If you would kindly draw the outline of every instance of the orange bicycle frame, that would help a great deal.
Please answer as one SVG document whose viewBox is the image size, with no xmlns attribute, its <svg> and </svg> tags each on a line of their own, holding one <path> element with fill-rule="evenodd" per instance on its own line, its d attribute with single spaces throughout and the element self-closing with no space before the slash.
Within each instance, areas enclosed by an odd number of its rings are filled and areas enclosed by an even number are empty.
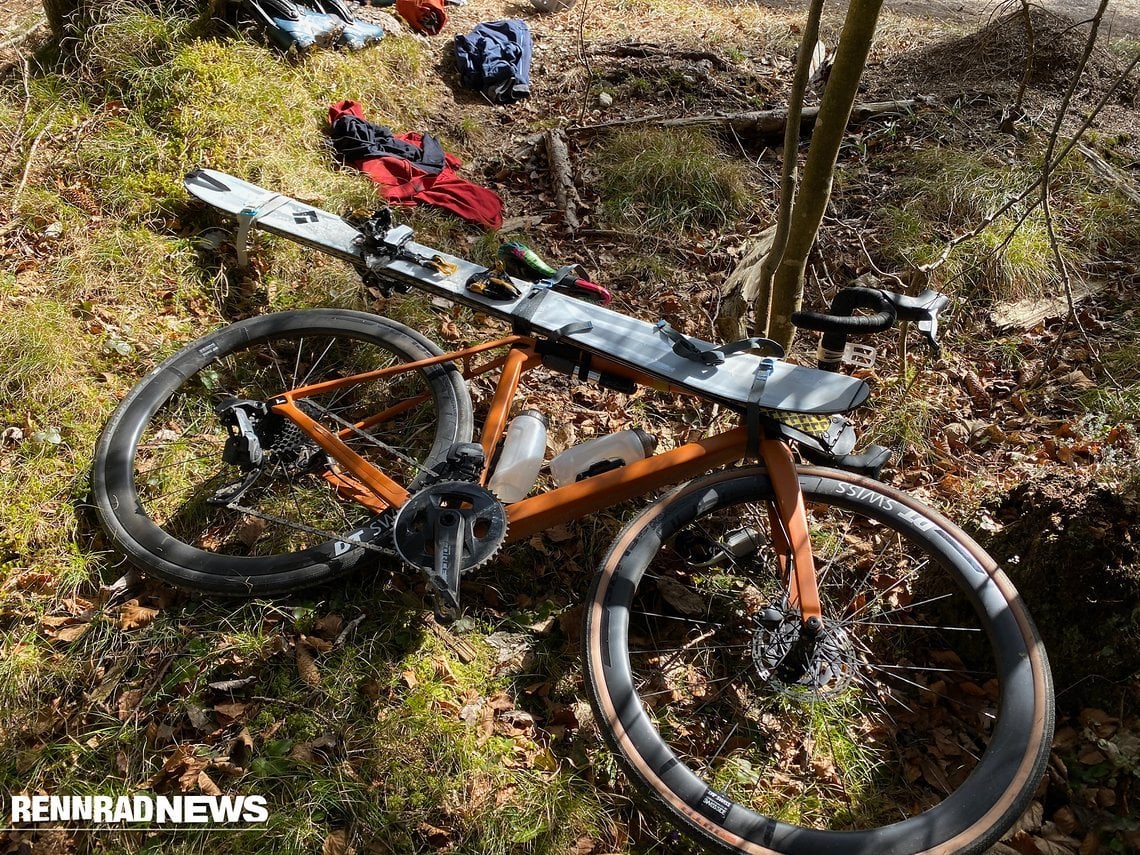
<svg viewBox="0 0 1140 855">
<path fill-rule="evenodd" d="M 486 462 L 480 481 L 485 484 L 523 374 L 543 362 L 533 338 L 514 335 L 437 356 L 284 391 L 270 401 L 272 411 L 291 420 L 344 470 L 326 475 L 340 494 L 376 512 L 401 507 L 410 496 L 406 489 L 346 445 L 345 438 L 382 422 L 427 399 L 427 393 L 400 403 L 338 431 L 331 430 L 304 413 L 295 403 L 306 398 L 446 362 L 463 362 L 465 380 L 501 368 L 480 438 Z M 710 470 L 741 460 L 746 456 L 747 427 L 740 426 L 505 506 L 510 525 L 507 541 L 522 540 L 544 530 L 668 486 L 682 483 Z M 771 514 L 773 542 L 789 587 L 790 604 L 798 608 L 804 623 L 816 631 L 823 623 L 803 498 L 791 450 L 783 439 L 762 437 L 759 452 L 771 480 L 775 498 Z M 595 355 L 590 368 L 665 392 L 683 392 L 655 377 Z M 472 368 L 471 357 L 506 346 L 509 352 Z"/>
</svg>

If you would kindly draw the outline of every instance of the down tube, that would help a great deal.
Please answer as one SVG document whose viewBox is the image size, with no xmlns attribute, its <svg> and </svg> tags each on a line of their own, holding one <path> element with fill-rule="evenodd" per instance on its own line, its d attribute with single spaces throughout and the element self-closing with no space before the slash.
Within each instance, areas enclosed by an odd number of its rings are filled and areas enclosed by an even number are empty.
<svg viewBox="0 0 1140 855">
<path fill-rule="evenodd" d="M 635 462 L 614 470 L 529 498 L 508 506 L 510 525 L 508 540 L 512 541 L 526 538 L 538 532 L 671 485 L 682 483 L 710 470 L 741 460 L 745 453 L 748 429 L 744 426 Z"/>
</svg>

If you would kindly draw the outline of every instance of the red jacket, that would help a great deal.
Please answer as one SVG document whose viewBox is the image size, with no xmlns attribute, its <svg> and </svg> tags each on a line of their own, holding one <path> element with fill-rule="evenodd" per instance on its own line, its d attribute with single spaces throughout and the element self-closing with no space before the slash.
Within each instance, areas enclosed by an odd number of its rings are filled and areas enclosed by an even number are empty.
<svg viewBox="0 0 1140 855">
<path fill-rule="evenodd" d="M 378 149 L 377 154 L 358 160 L 347 161 L 349 165 L 361 170 L 380 186 L 382 195 L 389 202 L 406 205 L 427 204 L 450 211 L 468 221 L 493 230 L 502 226 L 502 201 L 494 192 L 459 177 L 455 171 L 462 163 L 456 156 L 445 152 L 443 169 L 437 174 L 431 174 L 410 161 L 391 154 L 381 154 Z M 360 103 L 353 101 L 342 101 L 331 105 L 329 112 L 330 125 L 334 125 L 338 119 L 346 115 L 364 119 Z M 423 134 L 413 133 L 393 135 L 397 139 L 423 149 Z"/>
</svg>

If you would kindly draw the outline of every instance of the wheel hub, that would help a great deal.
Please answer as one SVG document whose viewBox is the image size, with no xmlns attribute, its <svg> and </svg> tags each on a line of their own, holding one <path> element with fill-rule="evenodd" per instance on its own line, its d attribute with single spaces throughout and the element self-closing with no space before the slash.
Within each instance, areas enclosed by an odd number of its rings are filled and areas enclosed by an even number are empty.
<svg viewBox="0 0 1140 855">
<path fill-rule="evenodd" d="M 858 658 L 849 635 L 838 622 L 828 621 L 814 637 L 805 629 L 800 614 L 795 610 L 769 606 L 762 611 L 752 641 L 752 654 L 756 673 L 762 681 L 781 693 L 794 694 L 810 692 L 812 696 L 839 694 L 848 688 L 856 678 Z"/>
</svg>

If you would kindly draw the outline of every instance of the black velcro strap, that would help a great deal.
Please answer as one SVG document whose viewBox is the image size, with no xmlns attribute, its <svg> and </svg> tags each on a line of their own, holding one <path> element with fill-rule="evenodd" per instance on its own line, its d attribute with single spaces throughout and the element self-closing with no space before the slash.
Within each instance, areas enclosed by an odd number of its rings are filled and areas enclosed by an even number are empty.
<svg viewBox="0 0 1140 855">
<path fill-rule="evenodd" d="M 656 325 L 656 329 L 670 340 L 673 344 L 672 349 L 674 353 L 692 361 L 712 366 L 723 363 L 724 357 L 716 349 L 702 350 L 691 341 L 673 328 L 665 320 L 659 320 Z"/>
<path fill-rule="evenodd" d="M 725 356 L 738 352 L 756 350 L 766 350 L 768 354 L 777 358 L 782 358 L 785 354 L 784 348 L 776 342 L 766 337 L 751 337 L 727 344 L 715 349 Z"/>
<path fill-rule="evenodd" d="M 593 355 L 587 351 L 582 351 L 582 355 L 577 367 L 577 377 L 579 381 L 584 382 L 589 380 L 590 367 L 592 363 Z"/>
<path fill-rule="evenodd" d="M 548 288 L 536 287 L 531 289 L 523 299 L 512 311 L 512 329 L 516 335 L 529 335 L 532 331 L 531 320 L 545 297 L 549 292 Z"/>
<path fill-rule="evenodd" d="M 763 359 L 756 370 L 748 398 L 746 410 L 746 425 L 747 431 L 746 458 L 759 459 L 760 455 L 760 442 L 762 435 L 761 401 L 767 380 L 771 375 L 774 367 L 771 359 Z"/>
<path fill-rule="evenodd" d="M 766 350 L 773 356 L 784 357 L 784 349 L 773 340 L 762 337 L 755 337 L 743 339 L 717 347 L 702 350 L 690 340 L 671 327 L 666 321 L 660 320 L 655 328 L 673 342 L 673 352 L 687 359 L 710 366 L 722 364 L 727 356 L 738 352 L 762 349 Z"/>
<path fill-rule="evenodd" d="M 550 336 L 551 340 L 556 342 L 567 336 L 579 333 L 588 332 L 593 329 L 593 324 L 589 321 L 579 321 L 567 324 L 554 331 Z"/>
</svg>

